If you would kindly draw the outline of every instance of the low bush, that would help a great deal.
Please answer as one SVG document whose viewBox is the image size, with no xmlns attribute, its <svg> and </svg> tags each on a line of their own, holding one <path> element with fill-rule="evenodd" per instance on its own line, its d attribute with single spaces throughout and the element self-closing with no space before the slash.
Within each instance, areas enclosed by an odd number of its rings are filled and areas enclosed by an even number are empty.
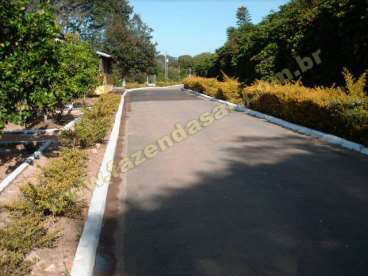
<svg viewBox="0 0 368 276">
<path fill-rule="evenodd" d="M 141 88 L 146 87 L 146 84 L 145 83 L 131 82 L 127 82 L 125 88 L 128 89 Z"/>
<path fill-rule="evenodd" d="M 234 79 L 225 77 L 223 82 L 212 79 L 197 77 L 188 78 L 184 82 L 185 87 L 203 93 L 238 104 L 243 103 L 256 110 L 296 123 L 309 127 L 328 132 L 363 144 L 368 145 L 368 99 L 364 90 L 366 83 L 366 75 L 364 74 L 356 80 L 346 69 L 343 74 L 346 81 L 346 87 L 342 88 L 338 87 L 320 87 L 310 88 L 303 86 L 300 82 L 283 84 L 275 83 L 270 83 L 263 81 L 257 81 L 253 84 L 244 88 Z"/>
<path fill-rule="evenodd" d="M 80 121 L 76 125 L 74 131 L 68 130 L 61 133 L 59 142 L 64 146 L 77 146 L 86 147 L 93 146 L 94 144 L 103 142 L 103 141 L 106 136 L 107 132 L 110 128 L 113 116 L 117 109 L 120 101 L 120 96 L 112 93 L 101 96 L 95 105 L 90 109 L 85 109 L 82 117 Z"/>
<path fill-rule="evenodd" d="M 39 213 L 43 215 L 64 216 L 74 217 L 80 213 L 80 203 L 77 199 L 77 194 L 84 186 L 84 178 L 86 174 L 86 165 L 87 157 L 85 153 L 78 149 L 74 148 L 70 149 L 65 149 L 60 153 L 60 157 L 51 161 L 43 170 L 39 177 L 37 185 L 29 183 L 22 187 L 22 199 L 8 205 L 7 208 L 14 211 L 20 211 L 25 214 Z"/>
<path fill-rule="evenodd" d="M 12 276 L 16 275 L 18 276 L 29 275 L 31 271 L 32 261 L 26 260 L 25 261 L 25 257 L 23 254 L 12 251 L 7 250 L 5 249 L 1 249 L 0 252 L 0 267 L 1 275 L 4 276 Z"/>
<path fill-rule="evenodd" d="M 60 139 L 66 147 L 61 150 L 58 158 L 52 160 L 43 168 L 35 183 L 28 183 L 21 188 L 21 198 L 4 206 L 9 210 L 9 218 L 0 230 L 0 275 L 29 275 L 34 261 L 26 259 L 34 248 L 46 248 L 55 246 L 60 233 L 48 231 L 48 222 L 57 216 L 76 217 L 80 215 L 82 204 L 79 195 L 85 185 L 85 178 L 87 171 L 87 153 L 75 146 L 87 146 L 103 139 L 111 125 L 113 115 L 117 109 L 121 96 L 114 94 L 109 94 L 100 97 L 92 109 L 86 109 L 81 120 L 77 125 L 75 131 L 66 131 L 62 133 Z"/>
<path fill-rule="evenodd" d="M 238 104 L 242 103 L 242 95 L 240 87 L 240 83 L 235 79 L 230 78 L 224 74 L 224 80 L 225 81 L 221 82 L 216 79 L 212 78 L 190 77 L 184 80 L 184 87 L 187 88 L 192 89 L 198 92 L 207 94 L 208 95 L 214 97 L 232 102 Z"/>
<path fill-rule="evenodd" d="M 243 98 L 241 89 L 240 84 L 237 80 L 229 77 L 224 74 L 224 81 L 220 84 L 222 85 L 218 85 L 217 92 L 217 97 L 221 97 L 225 100 L 229 101 L 235 104 L 240 104 L 243 102 Z"/>
<path fill-rule="evenodd" d="M 276 83 L 270 84 L 259 81 L 244 89 L 244 94 L 253 99 L 250 103 L 250 107 L 259 111 L 296 123 L 347 138 L 363 144 L 368 145 L 368 98 L 364 96 L 359 96 L 355 94 L 349 94 L 348 90 L 340 88 L 323 88 L 325 87 L 309 88 L 305 87 L 299 83 L 293 83 L 282 85 Z"/>
<path fill-rule="evenodd" d="M 59 233 L 55 232 L 48 232 L 46 222 L 40 215 L 32 214 L 33 215 L 19 216 L 13 216 L 5 227 L 0 230 L 0 274 L 5 276 L 16 275 L 28 275 L 31 271 L 31 266 L 33 262 L 24 258 L 35 248 L 47 248 L 54 247 L 59 236 Z"/>
<path fill-rule="evenodd" d="M 15 252 L 24 255 L 28 254 L 33 248 L 53 247 L 58 237 L 58 233 L 56 232 L 49 233 L 47 229 L 45 220 L 39 215 L 33 215 L 19 216 L 14 216 L 9 224 L 4 228 L 0 230 L 0 248 L 4 250 Z"/>
<path fill-rule="evenodd" d="M 109 127 L 109 118 L 104 117 L 93 119 L 87 117 L 83 117 L 80 122 L 76 125 L 75 129 L 75 133 L 77 137 L 79 145 L 83 147 L 88 147 L 94 145 L 94 144 L 103 142 Z"/>
<path fill-rule="evenodd" d="M 175 81 L 171 80 L 168 80 L 164 81 L 157 81 L 156 83 L 156 87 L 162 87 L 176 85 L 182 84 L 182 81 Z"/>
<path fill-rule="evenodd" d="M 211 96 L 216 96 L 220 82 L 213 78 L 193 77 L 189 77 L 184 80 L 184 86 L 185 88 L 194 90 L 201 93 L 205 93 Z"/>
</svg>

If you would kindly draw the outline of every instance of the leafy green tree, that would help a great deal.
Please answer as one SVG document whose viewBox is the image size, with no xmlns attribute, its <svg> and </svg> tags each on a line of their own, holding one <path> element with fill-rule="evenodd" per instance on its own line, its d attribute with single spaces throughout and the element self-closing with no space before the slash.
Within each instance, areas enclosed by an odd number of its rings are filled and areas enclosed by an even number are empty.
<svg viewBox="0 0 368 276">
<path fill-rule="evenodd" d="M 183 69 L 185 69 L 193 67 L 193 57 L 189 55 L 183 55 L 178 57 L 178 62 Z"/>
<path fill-rule="evenodd" d="M 20 124 L 25 124 L 43 115 L 55 114 L 57 109 L 63 110 L 65 104 L 76 98 L 81 97 L 96 85 L 98 74 L 98 60 L 94 55 L 92 49 L 85 43 L 80 42 L 76 37 L 68 35 L 65 40 L 59 39 L 60 29 L 55 20 L 54 12 L 48 1 L 21 0 L 4 2 L 0 7 L 0 14 L 2 25 L 0 32 L 0 130 L 9 121 Z"/>
<path fill-rule="evenodd" d="M 84 97 L 93 91 L 99 81 L 99 60 L 92 50 L 89 44 L 81 41 L 77 35 L 69 34 L 65 37 L 65 41 L 60 43 L 58 49 L 58 59 L 59 63 L 57 69 L 57 73 L 51 90 L 52 94 L 52 101 L 50 105 L 50 111 L 55 112 L 55 110 L 59 110 L 58 116 L 61 116 L 65 105 L 74 99 Z"/>
<path fill-rule="evenodd" d="M 0 20 L 2 26 L 0 30 L 0 128 L 3 127 L 5 122 L 10 121 L 18 123 L 25 123 L 47 109 L 52 98 L 51 90 L 55 75 L 54 66 L 57 66 L 58 58 L 56 53 L 57 45 L 55 40 L 59 30 L 55 22 L 52 11 L 46 1 L 42 1 L 38 9 L 32 9 L 32 0 L 22 0 L 18 1 L 2 1 L 0 8 Z"/>
<path fill-rule="evenodd" d="M 180 66 L 180 72 L 181 74 L 180 78 L 184 78 L 190 74 L 192 72 L 193 68 L 193 57 L 189 55 L 183 55 L 178 57 L 178 63 Z"/>
<path fill-rule="evenodd" d="M 361 75 L 368 67 L 368 53 L 365 48 L 368 43 L 368 34 L 365 30 L 368 25 L 368 1 L 342 0 L 294 0 L 280 7 L 279 11 L 271 13 L 257 25 L 245 24 L 247 22 L 244 10 L 239 10 L 237 14 L 238 26 L 228 28 L 228 38 L 224 46 L 216 51 L 217 57 L 214 63 L 214 69 L 218 75 L 222 71 L 231 76 L 236 77 L 244 83 L 250 83 L 257 79 L 271 79 L 279 72 L 286 68 L 293 72 L 300 69 L 296 61 L 297 56 L 303 57 L 311 56 L 316 50 L 320 50 L 321 64 L 299 76 L 305 85 L 328 85 L 344 83 L 341 72 L 345 66 L 356 76 Z"/>
<path fill-rule="evenodd" d="M 134 11 L 127 0 L 54 0 L 54 4 L 58 7 L 58 16 L 59 20 L 63 25 L 66 32 L 70 31 L 79 33 L 82 39 L 91 43 L 94 49 L 103 50 L 114 56 L 116 63 L 114 67 L 114 75 L 123 77 L 140 74 L 153 73 L 155 66 L 156 45 L 152 41 L 152 29 L 148 27 Z"/>
<path fill-rule="evenodd" d="M 213 67 L 215 58 L 215 55 L 211 53 L 202 53 L 193 57 L 193 66 L 194 72 L 196 75 L 203 76 L 207 76 L 211 75 L 211 68 Z"/>
</svg>

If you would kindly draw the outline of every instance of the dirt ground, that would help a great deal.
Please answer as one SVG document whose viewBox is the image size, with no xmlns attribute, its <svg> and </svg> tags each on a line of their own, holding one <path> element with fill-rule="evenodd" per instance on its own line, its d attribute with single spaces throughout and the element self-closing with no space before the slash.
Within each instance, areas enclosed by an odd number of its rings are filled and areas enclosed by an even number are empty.
<svg viewBox="0 0 368 276">
<path fill-rule="evenodd" d="M 76 118 L 81 116 L 81 110 L 75 109 L 70 114 L 66 114 L 61 121 L 56 123 L 52 120 L 48 120 L 47 122 L 36 122 L 29 128 L 24 128 L 23 126 L 12 124 L 8 124 L 4 130 L 5 132 L 0 137 L 0 180 L 4 179 L 9 174 L 19 166 L 24 160 L 30 156 L 47 140 L 56 140 L 55 134 L 40 134 L 36 133 L 31 135 L 25 135 L 15 132 L 28 129 L 37 130 L 52 129 L 56 128 L 59 129 Z M 24 144 L 19 141 L 29 141 L 29 144 Z M 6 142 L 10 142 L 13 144 L 3 144 Z M 11 133 L 13 131 L 16 133 Z M 21 143 L 16 143 L 18 141 Z"/>
<path fill-rule="evenodd" d="M 46 275 L 44 276 L 68 275 L 71 268 L 75 253 L 88 211 L 89 203 L 94 189 L 95 181 L 99 171 L 106 147 L 107 140 L 102 144 L 98 144 L 92 148 L 86 149 L 89 158 L 86 182 L 88 186 L 80 193 L 81 199 L 85 205 L 80 219 L 62 218 L 57 218 L 50 222 L 49 229 L 60 231 L 62 234 L 55 248 L 47 249 L 36 249 L 26 258 L 37 261 L 33 267 L 32 275 Z M 57 139 L 57 136 L 48 135 L 44 134 L 40 135 L 35 135 L 3 134 L 0 141 L 9 141 L 30 140 L 35 142 L 29 145 L 14 144 L 10 145 L 4 145 L 0 144 L 0 180 L 12 171 L 38 148 L 46 139 Z M 58 150 L 57 147 L 52 145 L 44 155 L 40 159 L 36 160 L 5 190 L 0 194 L 0 226 L 7 216 L 7 212 L 2 206 L 20 196 L 20 187 L 29 182 L 36 182 L 38 176 L 42 167 L 46 165 L 49 161 L 57 157 Z M 61 125 L 51 123 L 46 125 L 38 124 L 34 124 L 32 128 L 59 128 L 73 119 L 81 115 L 79 110 L 73 110 L 72 117 L 67 120 Z M 24 127 L 9 124 L 4 131 L 13 131 L 25 129 Z M 88 98 L 85 105 L 92 105 L 96 102 L 98 98 Z"/>
<path fill-rule="evenodd" d="M 74 109 L 69 113 L 66 112 L 60 120 L 61 121 L 55 121 L 55 120 L 51 118 L 45 121 L 41 118 L 30 124 L 26 126 L 22 125 L 12 124 L 14 123 L 8 123 L 3 130 L 4 131 L 18 131 L 32 129 L 47 129 L 60 128 L 81 115 L 81 109 Z M 93 100 L 91 100 L 91 103 L 95 101 L 93 97 Z"/>
<path fill-rule="evenodd" d="M 81 193 L 83 202 L 84 201 L 86 205 L 83 211 L 82 217 L 79 219 L 61 218 L 53 225 L 52 229 L 60 230 L 63 235 L 60 239 L 56 248 L 46 249 L 39 249 L 32 252 L 29 258 L 35 257 L 40 260 L 33 267 L 32 275 L 42 276 L 43 275 L 47 276 L 54 275 L 69 275 L 72 265 L 76 249 L 78 245 L 79 239 L 83 229 L 84 223 L 88 213 L 88 207 L 94 188 L 94 182 L 91 180 L 97 177 L 106 147 L 106 143 L 87 150 L 89 158 L 88 169 L 88 187 Z"/>
<path fill-rule="evenodd" d="M 56 136 L 46 135 L 35 136 L 33 135 L 4 135 L 0 138 L 0 177 L 0 181 L 13 171 L 22 163 L 36 151 L 42 146 L 42 144 L 49 140 L 56 141 Z M 15 143 L 9 144 L 1 144 L 1 143 L 5 141 L 10 141 Z M 28 144 L 23 144 L 24 141 L 30 141 Z M 23 141 L 22 143 L 17 143 L 17 141 Z"/>
<path fill-rule="evenodd" d="M 14 170 L 29 156 L 35 151 L 37 147 L 32 146 L 32 147 L 28 146 L 26 147 L 23 145 L 14 145 L 10 146 L 5 147 L 7 148 L 1 147 L 0 148 L 0 180 L 4 179 L 6 175 L 10 173 Z"/>
<path fill-rule="evenodd" d="M 62 234 L 57 244 L 56 248 L 46 249 L 35 249 L 27 258 L 38 260 L 33 268 L 32 275 L 67 275 L 71 268 L 73 260 L 80 236 L 83 229 L 84 222 L 88 212 L 88 207 L 94 188 L 94 184 L 93 180 L 97 176 L 104 154 L 106 148 L 106 144 L 99 144 L 92 148 L 86 150 L 89 155 L 87 181 L 87 188 L 81 192 L 81 198 L 86 206 L 83 210 L 82 217 L 78 219 L 62 218 L 58 218 L 50 224 L 49 230 L 59 230 Z M 52 148 L 43 156 L 37 160 L 22 173 L 20 177 L 13 182 L 0 196 L 0 207 L 20 196 L 20 187 L 26 183 L 35 181 L 40 172 L 40 168 L 44 166 L 51 160 L 57 157 L 57 148 Z M 6 212 L 2 207 L 0 210 L 0 219 L 6 216 Z"/>
</svg>

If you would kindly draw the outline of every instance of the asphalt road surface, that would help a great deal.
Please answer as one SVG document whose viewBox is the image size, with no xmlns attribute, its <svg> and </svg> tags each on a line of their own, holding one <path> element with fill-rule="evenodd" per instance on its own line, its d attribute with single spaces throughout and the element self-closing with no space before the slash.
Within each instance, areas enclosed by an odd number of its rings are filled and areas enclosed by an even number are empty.
<svg viewBox="0 0 368 276">
<path fill-rule="evenodd" d="M 154 276 L 284 276 L 292 275 L 311 276 L 368 275 L 368 157 L 325 144 L 316 140 L 238 112 L 233 112 L 215 120 L 195 134 L 189 135 L 179 143 L 173 144 L 120 177 L 116 177 L 110 189 L 108 205 L 95 275 Z M 213 111 L 217 104 L 184 93 L 179 88 L 142 90 L 131 93 L 126 97 L 126 112 L 122 130 L 117 160 L 141 151 L 149 144 L 156 144 L 159 139 L 171 133 L 178 123 L 184 126 L 191 120 L 198 120 L 203 113 Z M 155 152 L 152 146 L 148 152 L 151 157 Z"/>
</svg>

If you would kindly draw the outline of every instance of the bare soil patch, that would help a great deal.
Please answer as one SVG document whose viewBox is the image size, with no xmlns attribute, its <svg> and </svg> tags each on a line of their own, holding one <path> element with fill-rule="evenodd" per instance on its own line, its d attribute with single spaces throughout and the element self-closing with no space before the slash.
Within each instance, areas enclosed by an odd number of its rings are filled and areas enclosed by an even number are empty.
<svg viewBox="0 0 368 276">
<path fill-rule="evenodd" d="M 88 212 L 89 205 L 95 186 L 96 181 L 106 148 L 111 129 L 103 144 L 97 144 L 93 147 L 84 149 L 88 157 L 86 181 L 86 188 L 83 189 L 78 197 L 83 203 L 82 215 L 78 218 L 56 217 L 55 218 L 49 217 L 48 222 L 48 228 L 50 231 L 57 230 L 61 235 L 55 248 L 50 248 L 34 249 L 27 257 L 27 259 L 36 261 L 33 266 L 31 275 L 69 275 L 72 265 L 74 257 Z M 30 182 L 36 184 L 43 167 L 58 156 L 60 150 L 57 145 L 57 136 L 47 135 L 44 134 L 34 135 L 4 134 L 0 141 L 33 141 L 28 145 L 17 143 L 3 147 L 0 143 L 0 158 L 1 156 L 0 171 L 5 175 L 15 168 L 26 158 L 32 154 L 41 144 L 49 139 L 54 139 L 56 143 L 50 146 L 49 150 L 39 159 L 34 161 L 11 185 L 0 194 L 0 228 L 4 225 L 10 212 L 3 206 L 17 199 L 21 198 L 21 187 Z M 99 98 L 93 99 L 89 102 L 92 104 Z"/>
<path fill-rule="evenodd" d="M 88 165 L 88 170 L 86 182 L 87 186 L 80 195 L 81 199 L 84 203 L 85 207 L 80 218 L 76 219 L 62 217 L 50 222 L 49 230 L 58 230 L 62 234 L 55 248 L 37 249 L 31 252 L 28 258 L 38 260 L 33 267 L 32 275 L 67 275 L 71 268 L 75 253 L 88 211 L 89 204 L 94 188 L 95 183 L 104 154 L 106 148 L 106 144 L 98 144 L 94 147 L 86 150 L 89 158 Z M 20 194 L 20 187 L 29 182 L 35 183 L 38 176 L 42 169 L 48 162 L 57 157 L 58 153 L 58 148 L 51 148 L 51 150 L 30 166 L 0 195 L 0 206 L 3 206 L 9 202 L 19 198 Z M 7 215 L 7 211 L 2 207 L 0 207 L 0 220 L 3 221 Z"/>
<path fill-rule="evenodd" d="M 46 121 L 41 118 L 40 118 L 29 124 L 27 126 L 14 124 L 12 123 L 8 123 L 3 131 L 7 132 L 14 131 L 19 131 L 33 129 L 46 129 L 61 128 L 78 117 L 81 116 L 82 112 L 80 109 L 75 109 L 70 112 L 71 113 L 65 113 L 58 121 L 54 118 L 50 118 Z"/>
<path fill-rule="evenodd" d="M 74 257 L 83 228 L 88 212 L 89 203 L 93 193 L 95 183 L 93 180 L 97 177 L 102 161 L 106 147 L 106 144 L 99 144 L 95 147 L 87 150 L 89 159 L 88 164 L 87 187 L 83 192 L 81 196 L 82 199 L 85 204 L 83 211 L 82 217 L 78 219 L 62 218 L 58 219 L 50 229 L 54 229 L 58 230 L 63 234 L 58 243 L 57 248 L 34 250 L 29 257 L 30 258 L 36 257 L 39 261 L 33 267 L 32 275 L 56 275 L 67 275 L 71 270 Z"/>
<path fill-rule="evenodd" d="M 11 135 L 5 134 L 0 138 L 0 181 L 13 171 L 22 163 L 36 151 L 48 140 L 54 140 L 56 143 L 56 137 L 54 136 L 42 135 L 38 136 L 32 135 Z M 2 144 L 1 142 L 9 142 L 9 141 L 13 143 L 9 144 Z M 23 142 L 28 142 L 30 143 L 23 144 Z"/>
<path fill-rule="evenodd" d="M 22 162 L 36 151 L 42 144 L 48 140 L 57 140 L 55 134 L 37 133 L 30 135 L 20 134 L 19 131 L 32 129 L 33 130 L 60 129 L 68 123 L 81 116 L 81 110 L 72 110 L 70 114 L 65 114 L 60 121 L 57 122 L 52 119 L 45 121 L 39 121 L 34 123 L 26 128 L 23 126 L 12 124 L 8 124 L 4 130 L 5 132 L 0 137 L 0 180 L 4 179 L 9 174 L 19 166 Z M 28 142 L 26 144 L 22 142 Z"/>
</svg>

